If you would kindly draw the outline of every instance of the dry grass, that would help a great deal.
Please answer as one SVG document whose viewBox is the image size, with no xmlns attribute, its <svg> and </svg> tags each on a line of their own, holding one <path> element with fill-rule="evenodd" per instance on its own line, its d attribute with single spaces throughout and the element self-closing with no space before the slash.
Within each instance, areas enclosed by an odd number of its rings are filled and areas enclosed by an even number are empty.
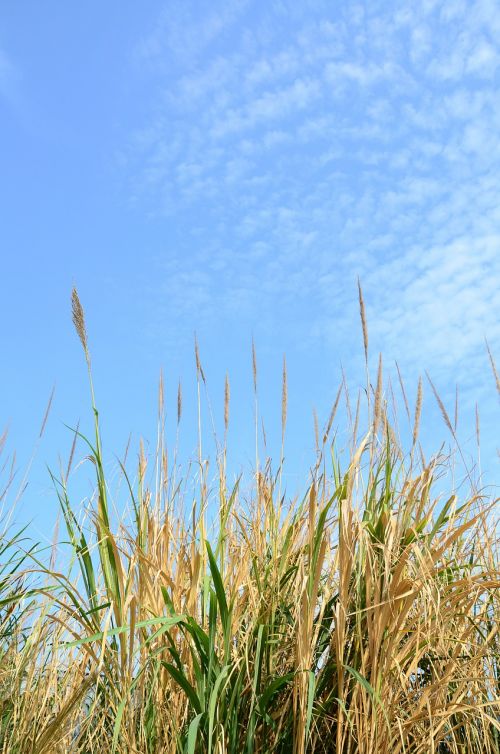
<svg viewBox="0 0 500 754">
<path fill-rule="evenodd" d="M 0 753 L 5 754 L 200 754 L 306 754 L 492 754 L 499 751 L 500 672 L 498 547 L 493 498 L 474 491 L 459 498 L 452 488 L 445 503 L 436 496 L 435 483 L 444 488 L 448 466 L 445 457 L 417 461 L 415 452 L 422 409 L 422 382 L 419 386 L 410 429 L 413 448 L 405 454 L 388 419 L 380 360 L 373 409 L 364 435 L 342 468 L 329 435 L 344 387 L 340 388 L 326 428 L 317 435 L 317 457 L 302 500 L 285 500 L 281 494 L 281 468 L 256 467 L 251 495 L 246 495 L 226 477 L 225 442 L 216 463 L 211 487 L 208 460 L 201 457 L 196 477 L 200 497 L 193 502 L 171 467 L 160 431 L 156 458 L 147 459 L 142 448 L 134 478 L 121 466 L 131 516 L 113 525 L 94 397 L 95 435 L 91 441 L 75 432 L 91 460 L 96 474 L 96 492 L 83 515 L 72 507 L 66 477 L 54 479 L 78 576 L 64 562 L 47 566 L 43 554 L 31 550 L 21 563 L 26 544 L 3 537 L 0 553 Z M 90 364 L 83 311 L 75 293 L 73 300 L 75 324 Z M 282 438 L 285 434 L 288 378 L 283 364 Z M 225 382 L 224 435 L 229 421 L 229 381 Z M 196 343 L 195 352 L 197 374 L 206 383 Z M 163 428 L 163 388 L 159 395 L 159 427 Z M 252 372 L 257 391 L 256 356 L 252 345 Z M 368 339 L 361 289 L 365 352 Z M 182 413 L 179 386 L 177 421 Z"/>
</svg>

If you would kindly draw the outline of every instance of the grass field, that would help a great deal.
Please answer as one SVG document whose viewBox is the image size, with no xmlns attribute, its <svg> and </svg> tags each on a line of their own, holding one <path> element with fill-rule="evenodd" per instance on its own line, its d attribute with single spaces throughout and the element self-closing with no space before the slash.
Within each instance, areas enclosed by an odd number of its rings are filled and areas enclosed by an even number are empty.
<svg viewBox="0 0 500 754">
<path fill-rule="evenodd" d="M 367 373 L 366 405 L 352 408 L 349 458 L 341 463 L 335 441 L 336 411 L 347 395 L 342 383 L 325 428 L 316 427 L 316 453 L 301 499 L 288 500 L 282 493 L 282 454 L 275 467 L 256 457 L 251 494 L 227 478 L 225 435 L 211 468 L 201 452 L 188 477 L 179 478 L 159 432 L 156 458 L 146 458 L 141 448 L 137 470 L 121 466 L 124 520 L 114 521 L 105 471 L 83 311 L 74 290 L 73 318 L 89 371 L 95 431 L 92 437 L 78 437 L 95 471 L 95 495 L 83 509 L 75 506 L 69 492 L 73 451 L 66 470 L 53 479 L 67 530 L 58 536 L 72 544 L 67 561 L 55 547 L 49 558 L 10 528 L 0 542 L 0 753 L 5 754 L 199 754 L 322 754 L 492 754 L 500 751 L 500 673 L 498 528 L 495 496 L 475 488 L 473 481 L 455 490 L 449 460 L 441 455 L 424 459 L 419 443 L 422 402 L 422 382 L 412 407 L 401 383 L 401 412 L 411 423 L 410 439 L 405 448 L 397 435 L 381 364 L 372 384 Z M 283 368 L 282 438 L 287 422 L 287 381 Z M 436 393 L 447 433 L 455 427 Z M 230 391 L 226 383 L 224 425 L 229 423 Z M 368 340 L 361 292 L 362 327 L 367 358 Z M 198 385 L 206 380 L 196 351 Z M 159 426 L 163 426 L 163 392 L 160 385 Z M 196 484 L 196 498 L 186 491 Z"/>
</svg>

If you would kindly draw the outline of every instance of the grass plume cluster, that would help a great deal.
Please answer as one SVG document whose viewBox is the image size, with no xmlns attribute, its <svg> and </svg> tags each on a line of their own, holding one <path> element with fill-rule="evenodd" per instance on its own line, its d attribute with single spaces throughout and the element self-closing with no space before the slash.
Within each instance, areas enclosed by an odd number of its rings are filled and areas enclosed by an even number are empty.
<svg viewBox="0 0 500 754">
<path fill-rule="evenodd" d="M 500 752 L 500 701 L 499 576 L 495 500 L 474 489 L 460 497 L 452 488 L 444 501 L 435 490 L 446 483 L 446 458 L 424 459 L 418 441 L 424 392 L 420 380 L 413 410 L 401 382 L 410 429 L 410 448 L 403 449 L 389 418 L 381 359 L 373 389 L 367 372 L 368 421 L 364 429 L 359 400 L 352 420 L 350 457 L 341 465 L 332 436 L 336 412 L 345 390 L 341 385 L 326 426 L 321 430 L 315 417 L 316 457 L 302 499 L 288 500 L 282 485 L 283 448 L 278 469 L 259 461 L 256 431 L 256 465 L 251 495 L 242 495 L 242 478 L 231 482 L 226 471 L 226 440 L 230 414 L 230 389 L 227 377 L 224 390 L 224 439 L 212 470 L 199 447 L 194 500 L 169 462 L 161 430 L 155 459 L 147 459 L 142 446 L 134 473 L 120 465 L 130 515 L 117 523 L 110 512 L 110 491 L 103 461 L 98 412 L 91 388 L 95 435 L 89 439 L 76 431 L 74 439 L 85 446 L 95 474 L 95 493 L 83 514 L 71 502 L 68 471 L 53 479 L 78 575 L 52 556 L 49 562 L 21 538 L 4 535 L 0 543 L 0 754 L 492 754 Z M 74 290 L 73 320 L 84 350 L 92 387 L 89 350 L 83 310 Z M 283 361 L 282 449 L 287 417 L 287 371 Z M 359 287 L 365 357 L 368 363 L 368 336 L 362 293 Z M 257 361 L 252 343 L 252 363 L 257 425 Z M 205 381 L 197 344 L 195 352 L 198 387 Z M 164 427 L 163 385 L 160 381 L 159 426 Z M 178 387 L 177 425 L 182 418 L 182 392 Z"/>
</svg>

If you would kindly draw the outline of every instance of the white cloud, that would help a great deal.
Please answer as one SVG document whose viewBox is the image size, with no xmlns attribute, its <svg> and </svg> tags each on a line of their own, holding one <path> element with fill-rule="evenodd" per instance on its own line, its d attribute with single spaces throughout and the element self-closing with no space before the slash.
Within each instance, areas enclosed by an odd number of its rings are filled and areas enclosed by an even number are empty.
<svg viewBox="0 0 500 754">
<path fill-rule="evenodd" d="M 467 71 L 479 75 L 489 77 L 493 76 L 499 64 L 500 58 L 497 50 L 486 40 L 482 37 L 471 52 L 467 60 Z"/>
<path fill-rule="evenodd" d="M 231 0 L 215 10 L 210 2 L 200 2 L 190 8 L 188 3 L 177 1 L 169 3 L 162 13 L 150 35 L 143 39 L 137 49 L 138 57 L 162 68 L 165 57 L 186 65 L 193 65 L 204 51 L 208 47 L 219 37 L 229 30 L 245 11 L 248 5 L 248 0 Z"/>
<path fill-rule="evenodd" d="M 170 218 L 186 230 L 186 243 L 182 249 L 166 248 L 163 293 L 182 317 L 195 316 L 208 323 L 237 315 L 248 322 L 258 314 L 262 326 L 306 343 L 315 337 L 350 344 L 356 305 L 355 277 L 359 274 L 365 286 L 373 344 L 408 363 L 437 373 L 451 369 L 469 385 L 479 378 L 478 357 L 485 334 L 493 344 L 500 336 L 498 321 L 500 278 L 500 104 L 495 86 L 500 34 L 492 2 L 408 2 L 391 5 L 319 10 L 296 22 L 264 11 L 246 31 L 246 45 L 236 33 L 234 43 L 209 51 L 211 42 L 202 41 L 185 73 L 167 77 L 169 96 L 161 102 L 156 122 L 143 132 L 143 160 L 141 201 L 167 207 Z M 211 41 L 225 32 L 216 23 Z M 228 29 L 237 16 L 229 14 L 225 22 Z"/>
<path fill-rule="evenodd" d="M 228 109 L 219 114 L 211 130 L 212 136 L 217 139 L 223 138 L 229 135 L 247 130 L 268 121 L 275 121 L 283 118 L 298 110 L 304 110 L 311 102 L 319 97 L 321 90 L 319 82 L 311 79 L 297 79 L 289 85 L 283 88 L 272 91 L 265 91 L 258 97 L 249 101 L 245 106 L 239 109 Z"/>
</svg>

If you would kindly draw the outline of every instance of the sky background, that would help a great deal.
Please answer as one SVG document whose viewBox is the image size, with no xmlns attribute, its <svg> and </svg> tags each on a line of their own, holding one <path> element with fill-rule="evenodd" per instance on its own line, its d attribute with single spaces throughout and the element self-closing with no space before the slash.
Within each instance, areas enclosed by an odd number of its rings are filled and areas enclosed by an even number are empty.
<svg viewBox="0 0 500 754">
<path fill-rule="evenodd" d="M 373 366 L 382 350 L 389 374 L 397 358 L 413 401 L 419 372 L 429 372 L 451 414 L 459 383 L 459 437 L 472 454 L 475 401 L 480 406 L 484 479 L 495 481 L 500 408 L 484 345 L 485 336 L 498 360 L 500 343 L 500 16 L 496 0 L 381 2 L 154 2 L 61 3 L 5 0 L 0 9 L 0 259 L 1 427 L 9 427 L 8 449 L 18 453 L 19 481 L 35 446 L 49 393 L 57 385 L 51 413 L 18 513 L 18 520 L 32 518 L 41 537 L 51 530 L 58 510 L 45 467 L 68 455 L 72 436 L 63 424 L 91 426 L 85 366 L 70 319 L 70 289 L 76 283 L 85 309 L 107 457 L 122 453 L 130 431 L 134 448 L 141 433 L 154 444 L 158 374 L 164 368 L 169 432 L 175 428 L 177 379 L 185 385 L 181 445 L 187 457 L 196 447 L 196 401 L 193 336 L 196 330 L 216 420 L 221 427 L 224 374 L 229 371 L 232 393 L 230 443 L 234 466 L 250 467 L 253 454 L 251 338 L 257 347 L 261 403 L 272 449 L 278 442 L 282 356 L 286 351 L 289 383 L 288 484 L 292 492 L 304 477 L 314 446 L 311 411 L 326 420 L 343 366 L 354 393 L 364 383 L 356 282 L 359 275 L 365 295 Z M 424 439 L 432 450 L 449 438 L 427 383 L 424 404 Z"/>
</svg>

